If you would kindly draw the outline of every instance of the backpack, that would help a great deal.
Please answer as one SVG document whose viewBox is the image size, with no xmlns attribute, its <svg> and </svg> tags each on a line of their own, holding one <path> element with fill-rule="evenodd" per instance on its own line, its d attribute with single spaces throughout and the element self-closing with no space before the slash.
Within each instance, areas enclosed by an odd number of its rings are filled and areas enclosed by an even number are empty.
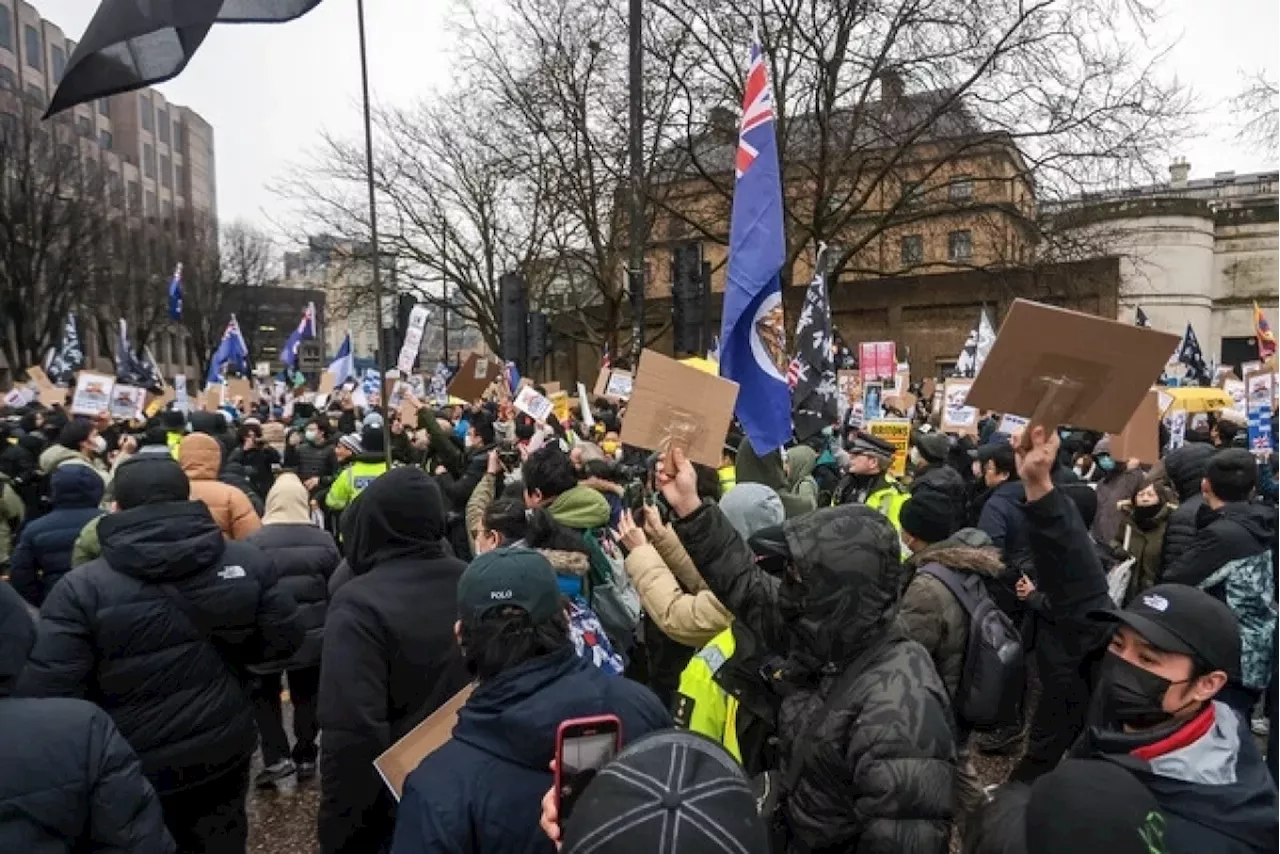
<svg viewBox="0 0 1280 854">
<path fill-rule="evenodd" d="M 625 653 L 633 645 L 642 610 L 641 601 L 626 572 L 621 547 L 605 529 L 583 531 L 583 539 L 588 549 L 590 564 L 585 592 L 586 600 L 599 619 L 615 650 Z"/>
<path fill-rule="evenodd" d="M 1010 723 L 1016 715 L 1026 678 L 1025 654 L 1020 636 L 1012 621 L 997 605 L 978 576 L 954 571 L 936 562 L 920 567 L 919 572 L 932 576 L 944 584 L 964 609 L 970 620 L 961 678 L 954 704 L 956 716 L 976 728 L 991 728 Z"/>
</svg>

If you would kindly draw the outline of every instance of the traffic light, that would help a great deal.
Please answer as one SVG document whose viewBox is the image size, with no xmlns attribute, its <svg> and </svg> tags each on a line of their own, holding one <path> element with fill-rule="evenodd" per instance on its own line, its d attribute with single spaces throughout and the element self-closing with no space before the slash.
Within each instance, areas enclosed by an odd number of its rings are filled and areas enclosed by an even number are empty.
<svg viewBox="0 0 1280 854">
<path fill-rule="evenodd" d="M 518 273 L 506 273 L 499 280 L 499 333 L 503 360 L 514 361 L 523 369 L 527 350 L 526 346 L 527 336 L 526 322 L 528 315 L 527 287 L 524 277 Z"/>
<path fill-rule="evenodd" d="M 704 289 L 701 244 L 692 243 L 674 247 L 672 261 L 672 301 L 674 350 L 677 354 L 690 353 L 701 355 L 709 342 L 703 342 L 703 314 L 706 309 Z"/>
</svg>

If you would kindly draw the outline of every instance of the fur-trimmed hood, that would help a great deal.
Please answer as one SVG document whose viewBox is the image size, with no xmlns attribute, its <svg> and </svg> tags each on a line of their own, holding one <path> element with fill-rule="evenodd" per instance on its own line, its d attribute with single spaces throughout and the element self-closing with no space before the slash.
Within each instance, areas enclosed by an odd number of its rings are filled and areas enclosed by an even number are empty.
<svg viewBox="0 0 1280 854">
<path fill-rule="evenodd" d="M 590 567 L 589 556 L 583 552 L 554 549 L 537 549 L 538 553 L 547 559 L 557 574 L 585 577 Z"/>
<path fill-rule="evenodd" d="M 968 572 L 987 577 L 998 577 L 1005 569 L 999 549 L 993 546 L 985 547 L 976 547 L 957 542 L 953 539 L 931 546 L 912 556 L 910 562 L 914 570 L 931 563 L 938 563 L 952 570 Z"/>
</svg>

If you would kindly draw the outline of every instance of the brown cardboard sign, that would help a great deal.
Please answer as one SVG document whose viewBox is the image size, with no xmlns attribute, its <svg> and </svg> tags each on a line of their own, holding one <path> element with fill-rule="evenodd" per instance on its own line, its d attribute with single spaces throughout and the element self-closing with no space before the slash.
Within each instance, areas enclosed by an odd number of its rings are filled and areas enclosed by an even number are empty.
<svg viewBox="0 0 1280 854">
<path fill-rule="evenodd" d="M 448 395 L 470 402 L 479 400 L 490 386 L 501 374 L 501 368 L 499 364 L 477 354 L 472 354 L 454 377 L 447 388 Z"/>
<path fill-rule="evenodd" d="M 202 396 L 198 400 L 201 409 L 207 412 L 215 412 L 220 408 L 223 396 L 224 390 L 221 384 L 214 383 L 207 386 Z"/>
<path fill-rule="evenodd" d="M 450 740 L 460 711 L 475 688 L 475 684 L 469 684 L 433 712 L 425 719 L 374 760 L 374 766 L 396 799 L 400 800 L 405 780 L 410 773 L 415 770 L 424 758 L 442 746 Z"/>
<path fill-rule="evenodd" d="M 645 350 L 642 354 L 620 436 L 622 442 L 647 450 L 664 451 L 673 445 L 683 448 L 689 460 L 715 468 L 719 466 L 738 393 L 738 383 L 709 374 L 654 351 Z"/>
<path fill-rule="evenodd" d="M 1122 432 L 1134 412 L 1160 374 L 1179 341 L 1181 336 L 1020 299 L 1014 301 L 989 355 L 967 396 L 968 406 L 1028 417 L 1032 423 L 1053 426 L 1061 424 L 1115 434 Z"/>
<path fill-rule="evenodd" d="M 594 396 L 616 399 L 629 399 L 633 393 L 634 377 L 631 372 L 618 369 L 603 368 L 598 375 L 594 390 Z"/>
<path fill-rule="evenodd" d="M 337 378 L 333 373 L 326 371 L 320 377 L 318 382 L 317 393 L 328 395 L 336 388 Z"/>
<path fill-rule="evenodd" d="M 974 380 L 953 378 L 945 381 L 942 391 L 942 407 L 941 428 L 944 432 L 978 436 L 979 410 L 968 403 Z"/>
<path fill-rule="evenodd" d="M 249 379 L 241 378 L 232 378 L 228 380 L 226 387 L 226 399 L 231 402 L 235 402 L 239 397 L 239 401 L 247 406 L 252 404 L 255 398 L 252 384 Z"/>
<path fill-rule="evenodd" d="M 551 399 L 556 394 L 562 392 L 562 388 L 560 383 L 555 381 L 550 381 L 542 384 L 545 396 Z"/>
<path fill-rule="evenodd" d="M 38 366 L 33 366 L 26 369 L 27 376 L 37 385 L 37 401 L 49 407 L 56 402 L 60 402 L 65 398 L 50 380 L 44 370 Z"/>
<path fill-rule="evenodd" d="M 1136 459 L 1143 463 L 1153 465 L 1159 460 L 1159 427 L 1160 417 L 1159 392 L 1152 388 L 1141 402 L 1129 420 L 1123 431 L 1112 438 L 1111 451 L 1113 458 L 1124 461 Z"/>
</svg>

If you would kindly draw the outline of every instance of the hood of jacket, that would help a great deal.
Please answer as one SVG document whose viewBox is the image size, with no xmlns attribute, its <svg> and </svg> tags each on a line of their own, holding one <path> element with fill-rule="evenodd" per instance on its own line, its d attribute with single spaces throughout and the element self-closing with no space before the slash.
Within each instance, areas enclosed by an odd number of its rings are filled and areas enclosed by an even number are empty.
<svg viewBox="0 0 1280 854">
<path fill-rule="evenodd" d="M 915 474 L 911 485 L 913 489 L 919 486 L 926 486 L 951 495 L 963 495 L 966 487 L 963 478 L 953 467 L 945 463 L 931 463 L 921 469 Z"/>
<path fill-rule="evenodd" d="M 184 437 L 180 443 L 178 461 L 183 471 L 190 481 L 210 481 L 217 480 L 222 464 L 222 446 L 216 439 L 206 433 L 193 433 Z"/>
<path fill-rule="evenodd" d="M 1149 521 L 1145 530 L 1153 530 L 1166 522 L 1179 505 L 1175 503 L 1164 503 L 1156 514 Z M 1125 520 L 1138 527 L 1134 514 L 1135 506 L 1131 500 L 1123 500 L 1117 503 L 1117 509 Z"/>
<path fill-rule="evenodd" d="M 782 524 L 786 517 L 784 506 L 778 493 L 765 485 L 757 483 L 739 483 L 723 495 L 719 503 L 720 510 L 745 542 L 760 530 Z"/>
<path fill-rule="evenodd" d="M 611 514 L 610 504 L 601 493 L 589 487 L 579 485 L 568 490 L 555 498 L 546 510 L 554 521 L 564 526 L 580 530 L 588 530 L 602 527 L 608 524 Z"/>
<path fill-rule="evenodd" d="M 216 436 L 224 432 L 226 424 L 225 417 L 222 413 L 202 411 L 191 412 L 189 420 L 191 433 L 202 433 Z"/>
<path fill-rule="evenodd" d="M 774 451 L 761 457 L 756 453 L 747 439 L 742 439 L 735 462 L 738 483 L 759 483 L 781 492 L 787 490 L 787 480 L 780 452 Z"/>
<path fill-rule="evenodd" d="M 1245 502 L 1227 503 L 1216 511 L 1204 503 L 1197 512 L 1197 527 L 1203 528 L 1220 519 L 1229 520 L 1239 525 L 1255 540 L 1259 547 L 1259 551 L 1274 548 L 1277 540 L 1277 515 L 1274 509 L 1264 505 Z"/>
<path fill-rule="evenodd" d="M 787 477 L 786 488 L 794 491 L 803 479 L 812 475 L 817 463 L 817 453 L 807 445 L 798 445 L 786 451 L 787 466 L 790 473 Z"/>
<path fill-rule="evenodd" d="M 1176 489 L 1180 501 L 1185 501 L 1195 495 L 1200 494 L 1202 480 L 1206 474 L 1209 460 L 1217 450 L 1207 443 L 1188 443 L 1166 455 L 1163 459 L 1166 476 Z"/>
<path fill-rule="evenodd" d="M 343 514 L 344 553 L 354 574 L 362 575 L 382 563 L 400 558 L 437 558 L 443 555 L 442 539 L 445 527 L 443 498 L 435 481 L 418 468 L 401 466 L 379 476 Z"/>
<path fill-rule="evenodd" d="M 937 563 L 951 570 L 967 572 L 986 577 L 995 578 L 1000 576 L 1004 569 L 1000 550 L 993 546 L 976 547 L 953 536 L 945 541 L 928 546 L 912 556 L 909 561 L 914 570 L 931 563 Z"/>
<path fill-rule="evenodd" d="M 39 454 L 38 463 L 39 469 L 46 474 L 51 473 L 64 464 L 69 463 L 92 467 L 92 463 L 81 454 L 78 450 L 67 448 L 59 444 L 53 444 Z"/>
<path fill-rule="evenodd" d="M 583 689 L 592 685 L 592 675 L 585 671 L 595 666 L 580 657 L 571 648 L 531 660 L 481 683 L 473 693 L 459 714 L 453 737 L 484 751 L 531 769 L 545 771 L 553 757 L 557 729 L 562 721 L 578 715 L 584 698 Z"/>
<path fill-rule="evenodd" d="M 584 552 L 555 549 L 537 549 L 538 553 L 545 557 L 558 575 L 584 577 L 590 569 L 590 556 Z"/>
<path fill-rule="evenodd" d="M 284 523 L 311 523 L 309 494 L 296 474 L 287 471 L 277 478 L 267 495 L 264 515 L 262 520 L 264 525 Z"/>
<path fill-rule="evenodd" d="M 102 499 L 104 491 L 104 481 L 94 468 L 84 465 L 65 465 L 56 469 L 50 478 L 50 502 L 55 509 L 74 508 L 96 508 Z"/>
<path fill-rule="evenodd" d="M 197 501 L 178 501 L 147 504 L 101 517 L 97 528 L 102 557 L 117 571 L 152 582 L 170 581 L 187 577 L 214 565 L 220 561 L 225 550 L 225 539 L 204 503 Z"/>
<path fill-rule="evenodd" d="M 900 559 L 901 545 L 897 532 L 883 515 L 862 505 L 845 505 L 825 508 L 785 522 L 783 528 L 792 561 L 805 585 L 801 616 L 791 627 L 804 654 L 814 656 L 820 664 L 846 664 L 867 647 L 880 639 L 893 621 L 908 572 Z"/>
<path fill-rule="evenodd" d="M 16 683 L 24 668 L 36 641 L 36 626 L 25 602 L 9 583 L 1 583 L 0 588 L 0 698 L 10 696 Z"/>
<path fill-rule="evenodd" d="M 1126 768 L 1152 793 L 1163 812 L 1204 828 L 1211 837 L 1225 836 L 1238 841 L 1249 850 L 1268 850 L 1275 845 L 1276 807 L 1275 789 L 1257 748 L 1245 742 L 1252 739 L 1247 720 L 1243 720 L 1224 704 L 1216 701 L 1212 704 L 1212 722 L 1207 732 L 1190 743 L 1149 760 L 1133 755 L 1133 751 L 1165 738 L 1175 738 L 1175 733 L 1129 735 L 1089 726 L 1082 742 L 1091 752 Z"/>
</svg>

